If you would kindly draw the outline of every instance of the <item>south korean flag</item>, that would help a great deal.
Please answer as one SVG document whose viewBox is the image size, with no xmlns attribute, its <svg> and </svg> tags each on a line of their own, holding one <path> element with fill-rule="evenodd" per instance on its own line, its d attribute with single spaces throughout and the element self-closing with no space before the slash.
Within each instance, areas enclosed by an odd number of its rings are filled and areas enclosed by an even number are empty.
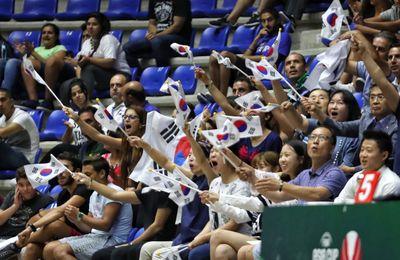
<svg viewBox="0 0 400 260">
<path fill-rule="evenodd" d="M 242 116 L 244 117 L 235 116 L 217 115 L 216 118 L 216 123 L 218 128 L 221 128 L 224 124 L 226 120 L 230 120 L 232 123 L 237 129 L 239 133 L 240 138 L 254 137 L 258 136 L 262 136 L 263 134 L 261 123 L 259 116 Z"/>
</svg>

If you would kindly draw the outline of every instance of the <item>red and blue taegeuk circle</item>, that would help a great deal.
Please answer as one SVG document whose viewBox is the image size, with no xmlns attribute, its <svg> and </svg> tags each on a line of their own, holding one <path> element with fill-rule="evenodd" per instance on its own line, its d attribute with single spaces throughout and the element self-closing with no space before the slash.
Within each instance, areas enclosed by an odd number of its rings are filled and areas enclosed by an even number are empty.
<svg viewBox="0 0 400 260">
<path fill-rule="evenodd" d="M 243 132 L 246 131 L 247 127 L 247 123 L 243 120 L 237 120 L 233 123 L 235 126 L 239 131 L 239 132 Z"/>
<path fill-rule="evenodd" d="M 47 176 L 49 175 L 54 171 L 50 168 L 46 168 L 44 169 L 43 169 L 38 173 L 42 176 Z"/>
<path fill-rule="evenodd" d="M 263 74 L 266 75 L 268 74 L 268 71 L 266 67 L 259 65 L 255 67 L 257 68 L 257 70 Z"/>
<path fill-rule="evenodd" d="M 327 16 L 327 21 L 329 25 L 333 27 L 334 26 L 336 25 L 336 21 L 338 17 L 336 13 L 332 13 Z"/>
<path fill-rule="evenodd" d="M 181 111 L 186 111 L 188 108 L 188 106 L 184 99 L 180 99 L 179 102 L 179 107 Z"/>
</svg>

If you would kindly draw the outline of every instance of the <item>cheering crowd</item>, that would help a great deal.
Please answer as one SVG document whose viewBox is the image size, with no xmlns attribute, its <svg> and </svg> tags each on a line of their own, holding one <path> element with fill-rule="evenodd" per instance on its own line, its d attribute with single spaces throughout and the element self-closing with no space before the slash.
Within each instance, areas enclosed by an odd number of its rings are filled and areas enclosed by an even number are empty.
<svg viewBox="0 0 400 260">
<path fill-rule="evenodd" d="M 176 108 L 171 115 L 160 114 L 159 109 L 146 100 L 145 87 L 139 81 L 131 80 L 130 67 L 140 67 L 139 58 L 155 58 L 158 66 L 165 66 L 176 53 L 169 45 L 176 43 L 190 53 L 191 22 L 190 1 L 150 0 L 148 32 L 143 40 L 122 44 L 110 33 L 110 20 L 102 13 L 89 14 L 82 29 L 87 38 L 83 39 L 81 51 L 73 58 L 59 40 L 59 28 L 54 24 L 48 23 L 42 26 L 41 47 L 26 42 L 14 44 L 14 49 L 27 59 L 4 57 L 1 61 L 0 116 L 0 170 L 16 170 L 16 187 L 4 197 L 0 210 L 0 259 L 11 259 L 17 255 L 26 259 L 261 259 L 261 234 L 271 223 L 262 223 L 264 209 L 268 207 L 299 206 L 324 202 L 348 204 L 396 199 L 400 196 L 400 126 L 400 49 L 396 25 L 400 12 L 398 0 L 384 8 L 376 8 L 374 16 L 367 18 L 359 1 L 349 1 L 353 22 L 350 31 L 344 31 L 336 36 L 323 35 L 329 42 L 329 48 L 317 57 L 317 64 L 311 69 L 302 54 L 291 51 L 291 36 L 283 30 L 281 19 L 292 14 L 281 15 L 273 9 L 264 8 L 252 15 L 249 26 L 260 26 L 260 30 L 245 52 L 239 55 L 226 51 L 210 54 L 208 67 L 195 66 L 195 76 L 207 91 L 198 94 L 200 110 L 186 102 L 181 83 L 168 79 L 164 88 L 172 97 Z M 69 119 L 60 143 L 43 155 L 40 164 L 33 164 L 39 148 L 39 134 L 34 121 L 23 108 L 52 110 L 55 98 Z M 93 91 L 108 89 L 112 102 L 105 108 L 100 101 L 92 102 Z M 227 16 L 211 23 L 215 26 L 235 25 L 237 19 Z M 22 79 L 28 98 L 18 104 L 15 100 L 20 91 L 17 86 Z M 37 87 L 39 76 L 46 84 L 44 101 L 39 102 Z M 36 189 L 45 183 L 50 193 Z M 28 70 L 29 61 L 34 70 Z"/>
</svg>

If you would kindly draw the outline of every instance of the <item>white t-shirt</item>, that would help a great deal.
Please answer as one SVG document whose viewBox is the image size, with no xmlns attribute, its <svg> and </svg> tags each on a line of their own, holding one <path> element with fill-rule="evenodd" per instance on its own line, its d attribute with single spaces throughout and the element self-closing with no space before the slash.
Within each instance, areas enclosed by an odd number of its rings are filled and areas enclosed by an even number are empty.
<svg viewBox="0 0 400 260">
<path fill-rule="evenodd" d="M 69 119 L 68 122 L 74 126 L 72 130 L 73 142 L 74 145 L 81 145 L 86 142 L 87 142 L 87 138 L 83 135 L 80 127 L 73 119 Z"/>
<path fill-rule="evenodd" d="M 249 197 L 250 195 L 250 185 L 246 182 L 241 181 L 240 179 L 236 179 L 236 180 L 227 184 L 223 183 L 221 177 L 218 177 L 213 180 L 210 185 L 209 190 L 215 193 L 221 194 L 242 196 Z M 219 212 L 213 211 L 213 205 L 210 205 L 209 216 L 212 231 L 226 224 L 230 219 L 229 217 Z M 251 232 L 251 227 L 246 224 L 241 224 L 237 232 L 248 234 L 252 233 Z"/>
<path fill-rule="evenodd" d="M 125 241 L 129 234 L 131 228 L 131 224 L 133 215 L 131 205 L 128 203 L 123 203 L 111 200 L 105 197 L 94 191 L 90 197 L 89 206 L 89 211 L 93 217 L 98 219 L 103 217 L 104 211 L 105 206 L 110 203 L 115 203 L 122 204 L 121 208 L 118 215 L 116 219 L 114 219 L 113 224 L 109 231 L 107 232 L 95 229 L 90 230 L 92 233 L 103 234 L 110 234 L 119 239 Z M 117 191 L 123 191 L 123 189 L 116 185 L 109 183 L 107 186 Z"/>
<path fill-rule="evenodd" d="M 122 102 L 117 106 L 116 107 L 114 102 L 105 108 L 108 110 L 108 111 L 113 117 L 117 123 L 121 126 L 123 125 L 123 117 L 125 113 L 126 109 L 126 107 L 124 103 Z"/>
<path fill-rule="evenodd" d="M 16 107 L 15 110 L 11 117 L 7 121 L 5 116 L 0 117 L 0 128 L 6 127 L 10 125 L 11 123 L 15 123 L 21 126 L 23 130 L 5 138 L 4 141 L 17 151 L 22 152 L 29 161 L 29 162 L 33 163 L 35 158 L 36 153 L 39 148 L 39 144 L 40 140 L 39 137 L 39 133 L 35 123 L 31 116 L 26 112 Z"/>
<path fill-rule="evenodd" d="M 130 69 L 128 64 L 126 60 L 125 53 L 122 49 L 121 44 L 116 37 L 110 34 L 106 34 L 101 38 L 99 46 L 95 52 L 93 53 L 92 57 L 105 58 L 109 58 L 117 60 L 114 64 L 114 69 L 118 71 L 123 72 L 130 74 Z M 90 39 L 87 39 L 82 45 L 81 51 L 77 55 L 76 57 L 83 55 L 89 56 L 93 51 Z"/>
<path fill-rule="evenodd" d="M 375 190 L 374 197 L 375 198 L 390 195 L 400 195 L 400 177 L 395 173 L 385 166 L 383 166 L 378 170 L 381 174 L 378 184 Z M 355 195 L 359 185 L 358 179 L 362 171 L 360 171 L 352 176 L 343 189 L 335 200 L 334 203 L 353 203 Z"/>
</svg>

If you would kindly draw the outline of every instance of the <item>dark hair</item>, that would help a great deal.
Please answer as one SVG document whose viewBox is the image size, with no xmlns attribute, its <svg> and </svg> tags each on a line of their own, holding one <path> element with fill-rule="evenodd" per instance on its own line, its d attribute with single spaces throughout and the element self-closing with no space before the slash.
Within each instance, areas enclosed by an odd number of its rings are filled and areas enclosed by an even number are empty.
<svg viewBox="0 0 400 260">
<path fill-rule="evenodd" d="M 233 83 L 234 85 L 237 82 L 245 82 L 247 83 L 249 87 L 249 91 L 251 91 L 256 90 L 256 89 L 252 81 L 248 78 L 244 76 L 240 76 L 236 78 Z"/>
<path fill-rule="evenodd" d="M 326 125 L 323 125 L 316 127 L 313 131 L 316 129 L 320 128 L 324 128 L 329 130 L 331 134 L 330 140 L 329 138 L 331 144 L 334 146 L 336 145 L 336 134 L 334 130 L 330 126 Z"/>
<path fill-rule="evenodd" d="M 200 141 L 198 141 L 198 143 L 204 154 L 206 158 L 209 158 L 212 146 L 211 148 L 211 146 L 208 142 Z"/>
<path fill-rule="evenodd" d="M 84 113 L 87 112 L 89 112 L 93 114 L 93 115 L 95 114 L 97 110 L 96 108 L 92 106 L 88 106 L 88 107 L 83 108 L 79 110 L 78 114 L 79 116 Z"/>
<path fill-rule="evenodd" d="M 80 28 L 82 32 L 86 30 L 87 28 L 87 26 L 86 22 L 81 24 Z"/>
<path fill-rule="evenodd" d="M 57 156 L 57 159 L 61 160 L 65 160 L 71 162 L 73 169 L 72 171 L 77 171 L 75 170 L 80 169 L 82 168 L 82 164 L 80 160 L 74 154 L 70 152 L 65 151 L 61 153 Z"/>
<path fill-rule="evenodd" d="M 306 65 L 306 61 L 305 58 L 301 53 L 293 51 L 292 53 L 291 51 L 287 57 L 289 57 L 291 55 L 295 55 L 299 56 L 304 65 Z"/>
<path fill-rule="evenodd" d="M 0 92 L 7 94 L 6 95 L 6 97 L 11 98 L 11 94 L 10 90 L 9 90 L 5 88 L 0 88 Z"/>
<path fill-rule="evenodd" d="M 272 8 L 265 8 L 260 14 L 260 18 L 262 14 L 266 13 L 270 13 L 272 16 L 277 22 L 277 23 L 274 29 L 273 28 L 273 33 L 276 34 L 278 33 L 279 28 L 281 28 L 281 21 L 279 13 L 276 9 Z"/>
<path fill-rule="evenodd" d="M 90 14 L 87 17 L 85 22 L 87 23 L 90 18 L 95 18 L 98 22 L 99 23 L 101 28 L 100 35 L 99 39 L 100 39 L 105 35 L 109 33 L 111 29 L 111 26 L 110 21 L 107 16 L 102 13 L 98 12 L 94 12 Z"/>
<path fill-rule="evenodd" d="M 267 151 L 265 152 L 261 152 L 254 156 L 254 157 L 251 161 L 251 166 L 254 168 L 256 168 L 259 163 L 263 161 L 263 162 L 267 162 L 269 164 L 273 167 L 275 167 L 279 165 L 279 154 L 273 151 Z"/>
<path fill-rule="evenodd" d="M 45 27 L 51 26 L 49 27 L 52 27 L 54 32 L 56 36 L 56 40 L 55 45 L 59 45 L 61 44 L 60 41 L 59 37 L 60 33 L 60 30 L 58 26 L 52 23 L 48 23 L 44 24 L 41 28 L 41 32 Z"/>
<path fill-rule="evenodd" d="M 23 166 L 22 166 L 18 168 L 17 167 L 16 174 L 16 179 L 17 183 L 20 179 L 27 179 L 27 176 L 25 170 Z"/>
<path fill-rule="evenodd" d="M 374 140 L 377 144 L 381 152 L 387 151 L 389 154 L 389 156 L 392 152 L 393 147 L 390 136 L 386 133 L 382 131 L 368 130 L 367 130 L 363 132 L 363 138 L 361 143 L 363 143 L 365 139 L 366 140 Z"/>
<path fill-rule="evenodd" d="M 339 90 L 334 90 L 330 95 L 330 100 L 332 99 L 334 95 L 338 94 L 342 94 L 343 98 L 343 102 L 346 104 L 348 111 L 348 117 L 346 121 L 351 121 L 359 119 L 361 116 L 361 112 L 359 107 L 357 101 L 354 96 L 350 91 L 341 89 L 337 89 Z"/>
<path fill-rule="evenodd" d="M 69 85 L 68 98 L 68 99 L 70 102 L 71 106 L 75 106 L 76 108 L 76 105 L 72 103 L 72 87 L 77 86 L 79 86 L 82 91 L 84 94 L 86 98 L 86 101 L 88 101 L 88 92 L 87 87 L 83 81 L 84 80 L 78 79 L 80 78 L 76 78 L 72 80 Z M 73 109 L 75 109 L 74 107 Z"/>
<path fill-rule="evenodd" d="M 105 174 L 106 179 L 107 178 L 110 171 L 110 166 L 107 160 L 102 157 L 97 157 L 95 158 L 89 158 L 83 161 L 82 165 L 84 166 L 91 165 L 96 172 L 98 173 L 102 170 L 104 170 Z"/>
<path fill-rule="evenodd" d="M 302 156 L 303 158 L 303 162 L 299 167 L 298 171 L 297 172 L 299 173 L 304 170 L 309 168 L 311 164 L 311 161 L 309 156 L 307 152 L 307 145 L 303 141 L 297 140 L 290 140 L 285 144 L 292 147 L 297 155 L 298 156 Z"/>
<path fill-rule="evenodd" d="M 389 41 L 390 45 L 390 48 L 397 40 L 395 34 L 391 33 L 393 32 L 386 31 L 382 31 L 380 32 L 375 34 L 374 37 L 375 38 L 383 38 Z"/>
<path fill-rule="evenodd" d="M 139 90 L 131 88 L 128 88 L 125 93 L 127 97 L 128 95 L 132 97 L 138 101 L 142 103 L 143 101 L 144 103 L 146 99 L 146 95 L 144 90 L 143 87 Z"/>
<path fill-rule="evenodd" d="M 228 96 L 227 99 L 228 103 L 234 108 L 240 110 L 242 110 L 242 108 L 235 100 L 239 97 L 233 96 Z"/>
</svg>

